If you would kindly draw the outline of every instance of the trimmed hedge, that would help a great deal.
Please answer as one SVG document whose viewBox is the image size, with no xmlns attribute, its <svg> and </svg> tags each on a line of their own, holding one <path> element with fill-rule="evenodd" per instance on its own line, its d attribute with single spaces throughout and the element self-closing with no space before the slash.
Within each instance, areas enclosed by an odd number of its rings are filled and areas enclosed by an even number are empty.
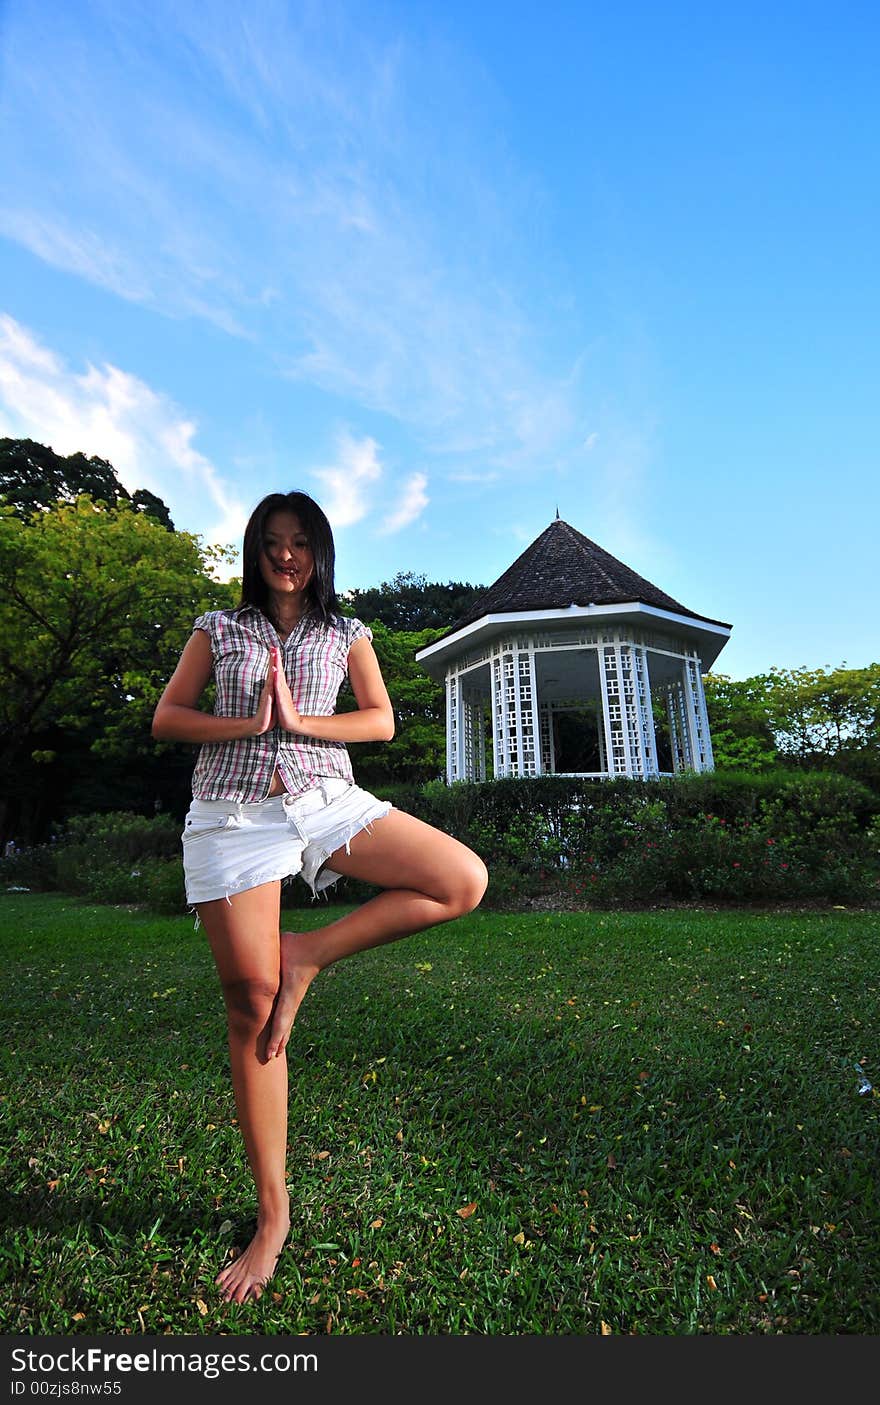
<svg viewBox="0 0 880 1405">
<path fill-rule="evenodd" d="M 781 771 L 751 775 L 717 772 L 654 781 L 547 778 L 375 788 L 383 798 L 462 840 L 483 857 L 491 874 L 486 906 L 512 909 L 536 906 L 597 907 L 705 900 L 723 902 L 869 904 L 880 902 L 880 796 L 861 783 L 836 773 Z M 46 845 L 0 860 L 0 884 L 68 891 L 111 903 L 144 903 L 158 912 L 185 911 L 179 836 L 182 820 L 117 813 L 76 817 Z M 376 891 L 368 884 L 343 879 L 331 892 L 330 901 L 356 902 Z M 285 888 L 284 906 L 310 905 L 312 898 L 304 884 L 295 881 Z"/>
</svg>

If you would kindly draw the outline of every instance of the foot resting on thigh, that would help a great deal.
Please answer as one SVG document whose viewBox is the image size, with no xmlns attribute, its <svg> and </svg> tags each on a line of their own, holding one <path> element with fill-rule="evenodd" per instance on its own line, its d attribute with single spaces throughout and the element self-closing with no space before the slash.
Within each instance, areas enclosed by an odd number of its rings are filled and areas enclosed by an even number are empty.
<svg viewBox="0 0 880 1405">
<path fill-rule="evenodd" d="M 289 1233 L 289 1214 L 281 1211 L 276 1217 L 260 1217 L 256 1234 L 247 1249 L 219 1273 L 215 1281 L 219 1288 L 222 1297 L 231 1302 L 243 1303 L 249 1300 L 258 1301 L 263 1289 L 274 1273 L 276 1263 Z"/>
<path fill-rule="evenodd" d="M 271 1059 L 281 1053 L 286 1046 L 298 1009 L 308 988 L 320 969 L 314 961 L 309 959 L 306 945 L 310 933 L 281 932 L 280 937 L 280 986 L 274 1009 L 267 1042 L 267 1058 Z"/>
</svg>

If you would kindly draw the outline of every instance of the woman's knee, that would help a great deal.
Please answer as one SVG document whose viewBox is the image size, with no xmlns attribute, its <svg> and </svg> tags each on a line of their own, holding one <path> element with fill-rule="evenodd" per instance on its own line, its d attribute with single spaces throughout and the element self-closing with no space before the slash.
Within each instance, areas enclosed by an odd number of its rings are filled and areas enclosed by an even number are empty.
<svg viewBox="0 0 880 1405">
<path fill-rule="evenodd" d="M 223 982 L 223 991 L 227 1014 L 227 1019 L 230 1032 L 242 1038 L 252 1037 L 263 1029 L 270 1018 L 278 990 L 278 982 L 259 978 L 245 978 L 238 980 Z"/>
<path fill-rule="evenodd" d="M 488 882 L 488 872 L 484 863 L 477 855 L 467 850 L 451 879 L 449 901 L 453 916 L 462 916 L 476 908 L 484 896 Z"/>
</svg>

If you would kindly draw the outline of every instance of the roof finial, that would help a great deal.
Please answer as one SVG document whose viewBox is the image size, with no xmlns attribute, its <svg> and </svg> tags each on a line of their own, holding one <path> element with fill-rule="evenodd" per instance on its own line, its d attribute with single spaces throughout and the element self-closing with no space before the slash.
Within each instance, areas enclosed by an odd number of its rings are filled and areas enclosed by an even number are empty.
<svg viewBox="0 0 880 1405">
<path fill-rule="evenodd" d="M 558 505 L 557 503 L 556 512 L 556 520 L 561 520 Z"/>
</svg>

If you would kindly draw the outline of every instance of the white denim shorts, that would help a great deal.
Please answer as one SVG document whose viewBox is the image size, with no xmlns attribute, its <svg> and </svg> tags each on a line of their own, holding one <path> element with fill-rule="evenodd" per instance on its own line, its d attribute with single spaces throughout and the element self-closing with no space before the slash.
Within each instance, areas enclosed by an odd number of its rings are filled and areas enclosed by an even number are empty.
<svg viewBox="0 0 880 1405">
<path fill-rule="evenodd" d="M 393 808 L 344 778 L 326 778 L 305 793 L 295 796 L 284 794 L 255 803 L 194 799 L 186 816 L 182 839 L 187 903 L 194 904 L 225 898 L 259 885 L 299 875 L 316 895 L 336 882 L 342 875 L 322 866 L 343 845 L 347 851 L 352 837 Z"/>
</svg>

